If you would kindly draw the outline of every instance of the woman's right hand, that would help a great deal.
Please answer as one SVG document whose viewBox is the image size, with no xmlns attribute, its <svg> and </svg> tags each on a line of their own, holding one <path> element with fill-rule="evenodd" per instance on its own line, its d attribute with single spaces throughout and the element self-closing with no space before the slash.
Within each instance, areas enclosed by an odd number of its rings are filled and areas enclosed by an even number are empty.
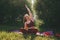
<svg viewBox="0 0 60 40">
<path fill-rule="evenodd" d="M 28 27 L 24 27 L 25 30 L 28 30 Z"/>
<path fill-rule="evenodd" d="M 29 30 L 28 29 L 26 22 L 25 21 L 24 28 L 25 30 Z"/>
</svg>

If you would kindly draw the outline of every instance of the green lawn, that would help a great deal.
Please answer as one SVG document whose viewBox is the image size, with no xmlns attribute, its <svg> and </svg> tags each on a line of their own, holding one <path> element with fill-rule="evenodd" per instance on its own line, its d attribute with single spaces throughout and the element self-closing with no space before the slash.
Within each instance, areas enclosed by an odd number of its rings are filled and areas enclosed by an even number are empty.
<svg viewBox="0 0 60 40">
<path fill-rule="evenodd" d="M 10 26 L 4 25 L 0 25 L 0 31 L 8 31 L 12 30 L 10 31 L 20 29 L 21 26 Z"/>
<path fill-rule="evenodd" d="M 20 29 L 20 27 L 16 26 L 0 26 L 0 40 L 60 40 L 60 39 L 58 39 L 55 37 L 54 36 L 50 37 L 40 36 L 28 34 L 21 34 L 14 32 L 7 32 L 10 30 Z"/>
<path fill-rule="evenodd" d="M 26 35 L 25 33 L 25 35 L 14 32 L 10 32 L 0 31 L 0 40 L 58 40 L 54 37 L 46 37 L 42 36 L 44 37 L 40 36 L 34 35 L 27 35 L 29 34 Z"/>
</svg>

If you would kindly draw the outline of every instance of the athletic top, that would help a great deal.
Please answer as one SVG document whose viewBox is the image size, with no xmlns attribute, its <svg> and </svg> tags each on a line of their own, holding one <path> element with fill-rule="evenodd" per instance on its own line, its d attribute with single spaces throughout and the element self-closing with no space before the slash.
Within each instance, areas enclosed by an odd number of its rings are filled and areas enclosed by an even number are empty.
<svg viewBox="0 0 60 40">
<path fill-rule="evenodd" d="M 34 26 L 34 22 L 31 20 L 29 24 L 27 24 L 27 27 L 33 27 Z"/>
</svg>

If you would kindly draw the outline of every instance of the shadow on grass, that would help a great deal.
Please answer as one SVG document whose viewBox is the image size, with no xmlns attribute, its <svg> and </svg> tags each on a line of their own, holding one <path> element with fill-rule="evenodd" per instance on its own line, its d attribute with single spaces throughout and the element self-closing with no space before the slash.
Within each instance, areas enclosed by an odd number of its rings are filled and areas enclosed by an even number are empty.
<svg viewBox="0 0 60 40">
<path fill-rule="evenodd" d="M 27 40 L 27 39 L 34 40 L 34 38 L 37 36 L 35 34 L 31 34 L 25 33 L 27 34 L 23 34 L 24 38 Z"/>
<path fill-rule="evenodd" d="M 10 26 L 4 25 L 0 25 L 0 31 L 6 31 L 10 32 L 15 30 L 19 30 L 20 28 L 20 26 Z"/>
<path fill-rule="evenodd" d="M 21 27 L 19 26 L 10 26 L 4 25 L 0 25 L 0 31 L 2 31 L 13 32 L 14 30 L 18 30 L 19 31 Z M 24 33 L 23 36 L 26 40 L 28 39 L 31 40 L 35 40 L 33 39 L 37 36 L 36 35 L 31 33 L 32 34 L 26 33 Z"/>
</svg>

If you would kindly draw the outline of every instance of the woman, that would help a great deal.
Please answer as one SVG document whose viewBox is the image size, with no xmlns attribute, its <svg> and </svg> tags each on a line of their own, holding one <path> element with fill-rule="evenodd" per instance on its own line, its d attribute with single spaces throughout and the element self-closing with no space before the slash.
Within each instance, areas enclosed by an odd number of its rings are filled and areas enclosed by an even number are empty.
<svg viewBox="0 0 60 40">
<path fill-rule="evenodd" d="M 24 17 L 24 22 L 25 20 L 24 25 L 24 29 L 27 30 L 30 28 L 32 28 L 30 29 L 34 28 L 34 21 L 33 16 L 30 10 L 27 6 L 26 4 L 25 7 L 26 7 L 29 14 L 25 14 Z"/>
</svg>

